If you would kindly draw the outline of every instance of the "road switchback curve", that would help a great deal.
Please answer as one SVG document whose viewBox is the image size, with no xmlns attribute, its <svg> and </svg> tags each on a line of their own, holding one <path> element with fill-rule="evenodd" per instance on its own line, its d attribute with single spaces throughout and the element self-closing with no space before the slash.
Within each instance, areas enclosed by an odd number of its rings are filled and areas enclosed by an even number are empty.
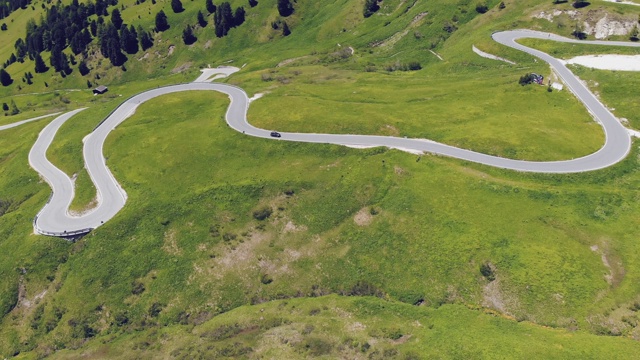
<svg viewBox="0 0 640 360">
<path fill-rule="evenodd" d="M 249 98 L 243 89 L 227 84 L 203 82 L 194 82 L 148 90 L 126 100 L 114 111 L 89 135 L 85 138 L 83 152 L 86 168 L 97 190 L 98 206 L 81 216 L 74 216 L 69 213 L 69 207 L 74 196 L 73 182 L 65 173 L 58 169 L 46 159 L 46 152 L 60 126 L 67 120 L 82 109 L 75 110 L 58 117 L 41 132 L 29 155 L 29 163 L 50 185 L 53 192 L 51 198 L 34 220 L 34 231 L 44 235 L 66 237 L 85 233 L 102 225 L 115 216 L 125 206 L 127 195 L 108 168 L 103 153 L 104 143 L 109 133 L 134 113 L 139 105 L 158 96 L 185 91 L 217 91 L 228 95 L 231 101 L 226 114 L 226 121 L 230 127 L 249 136 L 271 139 L 271 131 L 257 128 L 247 122 Z M 599 41 L 579 41 L 551 34 L 525 30 L 496 32 L 491 37 L 499 43 L 535 56 L 550 64 L 571 91 L 585 106 L 604 130 L 606 139 L 604 146 L 595 153 L 576 159 L 560 161 L 526 161 L 502 158 L 455 147 L 423 139 L 411 139 L 386 136 L 301 133 L 291 133 L 283 132 L 278 140 L 366 147 L 382 146 L 418 152 L 428 152 L 495 167 L 525 172 L 550 173 L 572 173 L 592 171 L 610 166 L 624 159 L 630 150 L 631 140 L 629 133 L 615 117 L 561 61 L 545 53 L 517 43 L 518 38 L 536 38 L 571 43 L 628 46 L 640 47 L 638 43 Z"/>
</svg>

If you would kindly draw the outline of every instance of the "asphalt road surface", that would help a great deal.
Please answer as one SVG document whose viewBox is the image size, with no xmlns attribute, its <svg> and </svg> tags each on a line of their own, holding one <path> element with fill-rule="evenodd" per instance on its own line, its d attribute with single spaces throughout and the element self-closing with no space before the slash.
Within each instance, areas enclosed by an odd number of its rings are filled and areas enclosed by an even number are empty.
<svg viewBox="0 0 640 360">
<path fill-rule="evenodd" d="M 225 119 L 231 128 L 250 136 L 273 139 L 270 135 L 271 130 L 259 129 L 248 123 L 246 118 L 249 102 L 246 92 L 235 86 L 217 83 L 194 82 L 149 90 L 132 97 L 123 103 L 88 136 L 84 140 L 84 150 L 85 166 L 97 190 L 98 206 L 89 212 L 77 217 L 69 214 L 68 209 L 74 196 L 73 181 L 45 158 L 46 151 L 59 127 L 68 119 L 82 109 L 61 115 L 43 130 L 29 155 L 30 164 L 52 186 L 53 195 L 34 221 L 34 229 L 37 233 L 54 236 L 69 236 L 90 231 L 114 217 L 126 203 L 127 196 L 108 168 L 103 153 L 103 145 L 108 134 L 123 121 L 132 115 L 140 104 L 156 97 L 176 92 L 210 90 L 227 94 L 231 100 Z M 523 30 L 496 32 L 492 39 L 502 44 L 526 52 L 543 60 L 551 65 L 569 88 L 603 127 L 606 137 L 605 145 L 597 152 L 580 158 L 563 161 L 541 162 L 515 160 L 492 156 L 427 140 L 365 135 L 342 135 L 282 132 L 277 140 L 367 147 L 380 146 L 442 155 L 496 167 L 525 172 L 552 173 L 571 173 L 591 171 L 608 167 L 622 160 L 630 150 L 631 140 L 628 132 L 613 115 L 561 62 L 545 53 L 517 44 L 515 40 L 521 38 L 536 38 L 567 42 L 630 46 L 640 46 L 636 43 L 599 41 L 580 41 L 545 33 Z"/>
<path fill-rule="evenodd" d="M 60 112 L 55 112 L 57 113 L 53 113 L 36 117 L 20 121 L 13 123 L 0 126 L 0 131 L 16 127 L 24 124 L 53 116 L 60 114 Z"/>
</svg>

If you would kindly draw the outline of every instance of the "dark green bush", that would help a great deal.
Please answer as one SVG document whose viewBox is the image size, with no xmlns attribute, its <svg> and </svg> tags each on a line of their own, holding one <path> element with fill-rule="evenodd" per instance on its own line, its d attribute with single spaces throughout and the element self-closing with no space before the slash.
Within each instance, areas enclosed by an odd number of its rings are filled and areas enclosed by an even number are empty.
<svg viewBox="0 0 640 360">
<path fill-rule="evenodd" d="M 487 263 L 483 263 L 480 267 L 480 272 L 484 278 L 485 277 L 488 281 L 492 281 L 495 280 L 495 273 L 490 263 L 486 262 Z"/>
<path fill-rule="evenodd" d="M 261 221 L 266 219 L 272 214 L 272 210 L 269 206 L 265 206 L 265 207 L 259 209 L 253 212 L 253 217 L 258 220 Z"/>
</svg>

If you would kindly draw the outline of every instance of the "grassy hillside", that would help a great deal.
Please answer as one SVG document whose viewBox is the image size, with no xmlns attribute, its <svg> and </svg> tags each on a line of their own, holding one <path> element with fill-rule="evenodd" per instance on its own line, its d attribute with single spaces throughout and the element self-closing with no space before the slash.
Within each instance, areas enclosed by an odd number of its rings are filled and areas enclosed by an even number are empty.
<svg viewBox="0 0 640 360">
<path fill-rule="evenodd" d="M 521 174 L 431 155 L 419 156 L 383 149 L 360 150 L 317 144 L 298 144 L 249 138 L 229 129 L 222 119 L 229 100 L 220 94 L 194 92 L 161 97 L 144 104 L 108 138 L 105 151 L 108 164 L 130 197 L 126 207 L 112 221 L 75 243 L 33 235 L 30 222 L 51 191 L 27 165 L 27 153 L 47 120 L 0 132 L 0 356 L 117 357 L 260 357 L 295 358 L 308 356 L 385 358 L 580 357 L 605 358 L 612 352 L 630 358 L 637 352 L 640 266 L 638 256 L 638 149 L 617 166 L 588 174 L 564 175 Z M 181 32 L 205 3 L 184 2 L 185 12 L 173 15 L 168 2 L 119 3 L 125 22 L 149 28 L 160 7 L 169 15 L 170 30 L 159 35 L 147 58 L 141 52 L 127 62 L 125 72 L 96 57 L 90 80 L 110 85 L 107 95 L 94 97 L 77 71 L 65 78 L 36 73 L 34 86 L 0 88 L 0 102 L 15 101 L 23 112 L 1 119 L 6 123 L 50 112 L 89 106 L 61 128 L 47 156 L 68 174 L 77 176 L 76 211 L 90 206 L 95 193 L 81 162 L 82 140 L 120 101 L 147 88 L 194 80 L 201 66 L 227 64 L 246 67 L 227 81 L 264 96 L 250 105 L 250 122 L 262 127 L 286 130 L 381 134 L 428 138 L 502 156 L 530 159 L 561 159 L 587 154 L 602 146 L 602 130 L 567 92 L 547 92 L 545 87 L 521 87 L 516 80 L 525 72 L 549 73 L 548 67 L 520 53 L 492 43 L 489 36 L 493 30 L 525 27 L 552 30 L 567 36 L 568 28 L 530 16 L 554 7 L 549 1 L 489 3 L 490 11 L 480 16 L 470 2 L 384 2 L 374 17 L 363 19 L 361 1 L 314 2 L 299 0 L 290 19 L 292 34 L 285 38 L 270 25 L 278 18 L 275 1 L 264 0 L 253 9 L 240 0 L 232 6 L 246 5 L 247 22 L 219 40 L 210 26 L 196 31 L 199 40 L 189 48 L 181 43 Z M 635 100 L 619 89 L 633 89 L 635 76 L 575 68 L 580 75 L 598 82 L 604 101 L 635 124 Z M 470 49 L 472 45 L 518 62 L 515 66 L 477 57 Z M 386 71 L 391 66 L 420 62 L 420 71 Z M 617 4 L 594 3 L 589 9 L 615 12 Z M 459 27 L 451 36 L 442 29 L 446 21 Z M 24 63 L 7 68 L 18 79 Z M 14 12 L 8 21 L 36 12 Z M 557 55 L 579 51 L 557 48 Z M 6 37 L 16 36 L 12 25 Z"/>
<path fill-rule="evenodd" d="M 134 332 L 103 343 L 91 341 L 82 352 L 65 350 L 55 354 L 52 358 L 155 358 L 160 357 L 189 358 L 256 358 L 261 357 L 285 359 L 317 357 L 325 358 L 380 359 L 463 358 L 467 359 L 496 358 L 606 358 L 612 354 L 621 359 L 634 359 L 640 345 L 633 340 L 594 336 L 580 332 L 568 332 L 564 330 L 549 330 L 526 322 L 520 323 L 489 313 L 480 313 L 458 305 L 447 305 L 434 309 L 384 301 L 376 298 L 350 298 L 328 296 L 323 298 L 282 300 L 260 305 L 244 306 L 196 326 L 173 326 L 151 331 Z"/>
<path fill-rule="evenodd" d="M 394 151 L 375 150 L 361 151 L 330 146 L 284 143 L 249 139 L 228 129 L 222 119 L 227 100 L 209 93 L 197 93 L 160 98 L 144 106 L 109 139 L 107 155 L 116 176 L 129 193 L 129 205 L 111 222 L 75 244 L 27 235 L 29 223 L 23 220 L 23 232 L 11 231 L 3 245 L 24 250 L 26 254 L 4 264 L 9 289 L 23 289 L 23 293 L 5 293 L 5 310 L 13 300 L 20 304 L 4 319 L 2 347 L 7 355 L 16 349 L 44 351 L 48 348 L 80 347 L 85 336 L 119 334 L 119 321 L 124 331 L 178 323 L 196 323 L 241 305 L 279 298 L 328 294 L 375 294 L 411 304 L 418 303 L 434 306 L 451 302 L 496 308 L 518 319 L 598 333 L 622 333 L 633 337 L 636 331 L 621 318 L 633 323 L 638 276 L 633 228 L 635 212 L 636 156 L 611 169 L 588 175 L 562 176 L 526 176 L 430 156 L 419 158 Z M 47 196 L 47 186 L 28 181 L 21 184 L 32 193 L 29 203 L 0 218 L 4 223 L 18 216 L 29 221 Z M 273 212 L 267 220 L 257 221 L 252 214 L 267 205 Z M 484 263 L 493 269 L 496 280 L 488 281 L 479 270 Z M 39 261 L 37 249 L 44 246 L 42 254 L 51 262 Z M 191 105 L 191 113 L 178 105 L 187 102 Z M 15 164 L 23 165 L 26 153 Z"/>
</svg>

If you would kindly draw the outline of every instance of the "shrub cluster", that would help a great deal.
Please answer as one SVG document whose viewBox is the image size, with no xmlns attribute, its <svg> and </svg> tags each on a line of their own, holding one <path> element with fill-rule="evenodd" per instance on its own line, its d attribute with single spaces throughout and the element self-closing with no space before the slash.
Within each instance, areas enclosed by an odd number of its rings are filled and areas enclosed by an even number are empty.
<svg viewBox="0 0 640 360">
<path fill-rule="evenodd" d="M 363 16 L 366 18 L 370 17 L 372 15 L 380 9 L 379 5 L 378 4 L 378 0 L 366 0 L 364 4 L 363 12 Z"/>
<path fill-rule="evenodd" d="M 518 82 L 520 85 L 524 86 L 532 83 L 534 79 L 533 75 L 529 73 L 525 74 L 526 75 L 521 76 Z"/>
<path fill-rule="evenodd" d="M 266 219 L 272 214 L 272 210 L 269 206 L 265 206 L 253 212 L 253 217 L 258 220 L 261 221 Z"/>
<path fill-rule="evenodd" d="M 483 277 L 485 277 L 488 281 L 492 281 L 495 280 L 495 273 L 493 268 L 491 264 L 487 262 L 481 265 L 479 270 Z"/>
<path fill-rule="evenodd" d="M 402 63 L 398 61 L 396 63 L 390 64 L 385 67 L 385 70 L 390 72 L 397 71 L 416 71 L 422 69 L 422 67 L 420 63 L 416 61 L 412 61 L 407 63 Z"/>
</svg>

